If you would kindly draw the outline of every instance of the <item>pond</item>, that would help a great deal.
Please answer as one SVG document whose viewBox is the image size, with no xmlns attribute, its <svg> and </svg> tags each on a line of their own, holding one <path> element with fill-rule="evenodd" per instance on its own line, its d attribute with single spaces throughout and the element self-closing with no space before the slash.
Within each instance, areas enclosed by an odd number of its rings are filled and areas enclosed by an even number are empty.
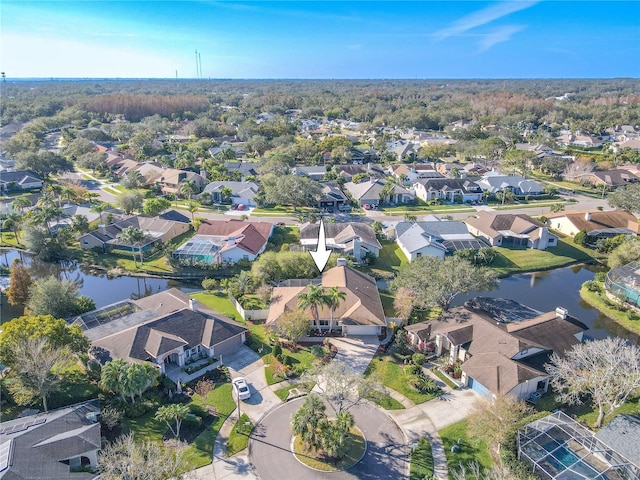
<svg viewBox="0 0 640 480">
<path fill-rule="evenodd" d="M 602 338 L 608 335 L 624 337 L 638 343 L 640 338 L 622 327 L 590 306 L 580 298 L 579 291 L 583 282 L 593 279 L 596 272 L 601 271 L 602 267 L 581 264 L 555 270 L 516 275 L 500 279 L 498 288 L 490 292 L 474 293 L 456 298 L 453 306 L 463 304 L 466 300 L 477 295 L 508 298 L 544 312 L 551 311 L 560 306 L 568 309 L 569 314 L 577 318 L 591 328 L 589 335 L 595 338 Z M 87 270 L 74 263 L 53 264 L 34 260 L 23 254 L 26 263 L 34 277 L 54 275 L 75 281 L 80 286 L 79 293 L 93 298 L 98 308 L 128 298 L 137 299 L 173 287 L 189 292 L 200 289 L 199 283 L 192 284 L 166 279 L 135 277 L 126 276 L 111 278 L 106 275 Z M 20 253 L 13 250 L 2 250 L 0 257 L 0 265 L 9 266 L 14 258 L 20 258 Z M 16 314 L 6 305 L 2 305 L 2 322 Z"/>
<path fill-rule="evenodd" d="M 93 270 L 89 271 L 73 262 L 53 263 L 39 261 L 25 254 L 21 254 L 25 263 L 29 268 L 31 275 L 39 278 L 55 274 L 58 278 L 71 280 L 79 284 L 79 294 L 89 296 L 95 301 L 96 307 L 100 307 L 114 303 L 127 298 L 135 299 L 144 297 L 153 293 L 175 287 L 187 292 L 199 289 L 199 285 L 171 280 L 156 278 L 134 277 L 123 276 L 117 277 L 110 277 L 105 273 L 100 273 Z M 20 252 L 13 250 L 2 250 L 0 257 L 0 266 L 9 267 L 15 258 L 21 258 Z M 15 310 L 3 303 L 1 315 L 3 323 L 15 315 Z"/>
<path fill-rule="evenodd" d="M 468 299 L 478 295 L 490 297 L 499 297 L 511 299 L 523 304 L 544 312 L 552 311 L 559 307 L 563 307 L 567 309 L 570 315 L 576 317 L 590 328 L 589 335 L 594 338 L 603 338 L 607 336 L 621 336 L 638 343 L 639 339 L 638 335 L 628 331 L 612 320 L 605 316 L 582 300 L 579 294 L 580 287 L 585 281 L 593 279 L 597 271 L 604 271 L 602 267 L 580 264 L 569 267 L 548 271 L 516 275 L 500 279 L 498 288 L 490 292 L 473 293 L 455 298 L 454 305 L 461 305 Z"/>
</svg>

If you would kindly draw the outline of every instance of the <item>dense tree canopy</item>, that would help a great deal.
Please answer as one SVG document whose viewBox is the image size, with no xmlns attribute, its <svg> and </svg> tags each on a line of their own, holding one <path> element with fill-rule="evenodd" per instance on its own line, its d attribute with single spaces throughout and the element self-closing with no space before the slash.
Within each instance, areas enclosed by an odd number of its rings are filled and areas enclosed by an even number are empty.
<svg viewBox="0 0 640 480">
<path fill-rule="evenodd" d="M 438 306 L 447 311 L 457 295 L 476 291 L 491 290 L 496 284 L 496 276 L 494 272 L 484 267 L 478 267 L 458 256 L 447 256 L 444 260 L 431 256 L 423 256 L 413 261 L 408 265 L 402 268 L 396 278 L 390 285 L 395 292 L 402 287 L 414 292 L 415 296 L 414 306 L 420 308 L 426 308 Z"/>
<path fill-rule="evenodd" d="M 35 281 L 29 290 L 29 296 L 26 307 L 32 315 L 51 315 L 56 318 L 65 318 L 85 312 L 89 310 L 95 309 L 95 304 L 87 298 L 78 295 L 78 285 L 69 280 L 60 280 L 53 276 L 41 278 Z"/>
</svg>

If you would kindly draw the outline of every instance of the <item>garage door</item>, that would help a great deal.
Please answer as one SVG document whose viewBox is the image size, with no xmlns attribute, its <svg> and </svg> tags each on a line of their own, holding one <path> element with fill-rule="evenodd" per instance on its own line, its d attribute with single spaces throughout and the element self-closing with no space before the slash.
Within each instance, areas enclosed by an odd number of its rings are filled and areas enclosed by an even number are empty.
<svg viewBox="0 0 640 480">
<path fill-rule="evenodd" d="M 216 356 L 229 354 L 235 352 L 242 344 L 242 338 L 241 334 L 219 343 L 214 346 L 214 355 Z"/>
<path fill-rule="evenodd" d="M 348 326 L 342 327 L 347 330 L 347 336 L 358 336 L 373 335 L 377 335 L 379 327 L 375 326 L 348 325 Z"/>
<path fill-rule="evenodd" d="M 482 396 L 485 396 L 490 395 L 490 390 L 471 377 L 469 377 L 468 384 L 468 386 Z"/>
</svg>

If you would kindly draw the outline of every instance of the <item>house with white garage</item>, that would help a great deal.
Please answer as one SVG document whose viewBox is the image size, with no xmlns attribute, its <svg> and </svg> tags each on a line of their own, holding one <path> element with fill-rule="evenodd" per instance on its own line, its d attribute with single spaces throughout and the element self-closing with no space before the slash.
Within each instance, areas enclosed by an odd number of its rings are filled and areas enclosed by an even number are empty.
<svg viewBox="0 0 640 480">
<path fill-rule="evenodd" d="M 537 182 L 525 178 L 517 175 L 506 175 L 493 171 L 486 173 L 483 177 L 475 181 L 482 190 L 494 195 L 501 192 L 508 190 L 512 191 L 516 195 L 538 195 L 544 192 L 543 186 Z"/>
<path fill-rule="evenodd" d="M 222 203 L 227 200 L 232 204 L 252 207 L 256 206 L 255 197 L 258 192 L 259 186 L 253 182 L 218 181 L 208 183 L 199 197 L 209 195 L 213 203 Z M 222 194 L 222 189 L 229 189 L 231 192 L 228 198 L 224 198 Z"/>
<path fill-rule="evenodd" d="M 488 245 L 470 234 L 464 222 L 436 219 L 432 221 L 412 222 L 398 222 L 393 228 L 386 231 L 387 237 L 391 239 L 393 238 L 410 262 L 423 256 L 435 256 L 443 260 L 445 255 L 454 253 L 455 251 L 472 249 L 477 250 Z"/>
<path fill-rule="evenodd" d="M 385 188 L 387 182 L 371 177 L 369 181 L 365 181 L 358 183 L 351 182 L 344 184 L 344 187 L 360 206 L 369 205 L 379 205 L 384 202 L 395 204 L 409 203 L 415 200 L 415 195 L 405 188 L 399 185 L 394 185 L 393 191 L 388 194 L 385 199 L 381 199 L 381 194 Z"/>
<path fill-rule="evenodd" d="M 180 377 L 183 366 L 202 364 L 205 370 L 213 363 L 210 359 L 219 360 L 220 355 L 230 354 L 238 350 L 245 342 L 248 329 L 206 306 L 200 306 L 198 302 L 176 288 L 172 288 L 138 300 L 126 300 L 81 315 L 71 320 L 71 324 L 79 326 L 91 343 L 91 354 L 102 363 L 114 359 L 121 359 L 131 362 L 149 362 L 174 381 Z"/>
<path fill-rule="evenodd" d="M 370 254 L 377 258 L 382 247 L 378 240 L 374 231 L 370 225 L 358 222 L 353 222 L 349 223 L 324 223 L 326 246 L 337 253 L 343 253 L 354 257 L 359 260 Z M 316 250 L 320 225 L 319 223 L 306 223 L 300 227 L 300 243 L 305 250 Z"/>
<path fill-rule="evenodd" d="M 43 184 L 43 180 L 34 172 L 29 170 L 22 170 L 18 171 L 0 171 L 0 191 L 11 191 L 35 189 L 42 188 Z"/>
<path fill-rule="evenodd" d="M 479 185 L 473 181 L 466 179 L 436 178 L 427 178 L 418 180 L 413 184 L 416 196 L 426 202 L 434 200 L 440 200 L 447 202 L 467 203 L 482 200 L 483 192 Z"/>
<path fill-rule="evenodd" d="M 338 259 L 337 266 L 324 272 L 320 278 L 315 280 L 299 279 L 282 282 L 280 286 L 274 287 L 266 325 L 275 324 L 285 312 L 295 311 L 298 307 L 300 295 L 307 292 L 310 284 L 320 285 L 326 289 L 336 287 L 346 295 L 336 308 L 332 315 L 331 309 L 325 305 L 319 306 L 319 325 L 315 325 L 310 311 L 307 310 L 312 328 L 323 331 L 334 331 L 338 330 L 345 336 L 356 336 L 379 335 L 387 324 L 380 296 L 375 279 L 348 266 L 345 259 Z"/>
<path fill-rule="evenodd" d="M 543 313 L 509 300 L 501 299 L 475 298 L 463 307 L 454 308 L 435 320 L 421 323 L 425 328 L 418 328 L 418 323 L 412 326 L 412 335 L 407 338 L 413 342 L 422 342 L 427 348 L 431 347 L 437 356 L 445 356 L 451 366 L 459 364 L 462 373 L 459 381 L 480 394 L 492 398 L 510 394 L 521 400 L 528 400 L 532 395 L 546 392 L 549 385 L 549 376 L 544 368 L 551 354 L 555 353 L 561 356 L 568 350 L 582 342 L 587 327 L 576 319 L 568 315 L 566 309 L 560 307 L 555 311 Z"/>
</svg>

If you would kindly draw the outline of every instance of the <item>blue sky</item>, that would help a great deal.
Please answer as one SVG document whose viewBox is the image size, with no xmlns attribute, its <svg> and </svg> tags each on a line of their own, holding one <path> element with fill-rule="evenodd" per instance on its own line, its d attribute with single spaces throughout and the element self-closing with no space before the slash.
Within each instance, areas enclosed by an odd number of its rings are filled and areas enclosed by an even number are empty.
<svg viewBox="0 0 640 480">
<path fill-rule="evenodd" d="M 365 1 L 202 1 L 57 1 L 1 0 L 0 5 L 0 67 L 9 78 L 26 77 L 171 77 L 196 78 L 195 50 L 200 52 L 203 78 L 561 78 L 640 77 L 640 1 L 560 1 L 556 0 L 403 2 Z"/>
</svg>

